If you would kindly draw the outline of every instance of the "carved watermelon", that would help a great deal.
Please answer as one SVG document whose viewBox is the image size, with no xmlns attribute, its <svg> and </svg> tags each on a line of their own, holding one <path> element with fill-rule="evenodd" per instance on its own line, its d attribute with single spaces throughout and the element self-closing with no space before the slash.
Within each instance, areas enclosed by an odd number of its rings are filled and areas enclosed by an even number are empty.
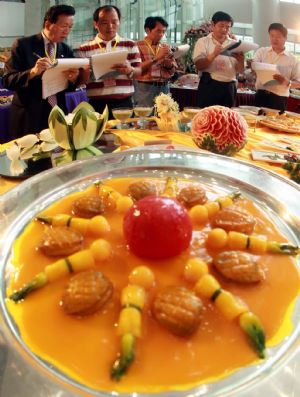
<svg viewBox="0 0 300 397">
<path fill-rule="evenodd" d="M 200 148 L 205 149 L 218 154 L 232 155 L 242 149 L 246 143 L 247 139 L 247 124 L 243 117 L 237 112 L 229 108 L 221 106 L 211 106 L 202 109 L 194 116 L 192 123 L 192 135 L 195 142 Z"/>
</svg>

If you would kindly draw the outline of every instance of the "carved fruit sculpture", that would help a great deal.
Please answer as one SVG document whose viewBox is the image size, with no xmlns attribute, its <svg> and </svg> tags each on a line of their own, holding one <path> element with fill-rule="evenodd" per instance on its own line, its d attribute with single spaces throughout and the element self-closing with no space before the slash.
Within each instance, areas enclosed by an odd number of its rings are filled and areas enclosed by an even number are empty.
<svg viewBox="0 0 300 397">
<path fill-rule="evenodd" d="M 192 135 L 195 142 L 200 148 L 205 149 L 218 154 L 232 155 L 242 149 L 246 143 L 247 139 L 247 124 L 243 117 L 237 112 L 229 108 L 221 106 L 211 106 L 203 109 L 198 112 L 193 119 L 192 124 Z"/>
</svg>

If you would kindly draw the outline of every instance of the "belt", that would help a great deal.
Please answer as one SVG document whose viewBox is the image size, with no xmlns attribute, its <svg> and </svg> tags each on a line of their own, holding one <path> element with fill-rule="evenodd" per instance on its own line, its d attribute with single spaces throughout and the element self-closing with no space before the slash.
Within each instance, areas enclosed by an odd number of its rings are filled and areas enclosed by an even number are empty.
<svg viewBox="0 0 300 397">
<path fill-rule="evenodd" d="M 138 80 L 139 83 L 148 84 L 148 85 L 157 86 L 164 86 L 168 85 L 169 81 L 168 80 L 164 81 L 140 81 Z"/>
</svg>

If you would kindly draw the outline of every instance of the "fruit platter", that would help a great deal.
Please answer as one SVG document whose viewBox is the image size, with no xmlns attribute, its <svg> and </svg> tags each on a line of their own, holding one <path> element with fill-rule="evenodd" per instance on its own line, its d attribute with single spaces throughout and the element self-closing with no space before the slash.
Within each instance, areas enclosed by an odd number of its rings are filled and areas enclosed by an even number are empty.
<svg viewBox="0 0 300 397">
<path fill-rule="evenodd" d="M 299 337 L 299 291 L 300 279 L 298 266 L 300 210 L 297 205 L 300 193 L 292 182 L 258 167 L 233 159 L 216 155 L 178 150 L 158 150 L 155 146 L 148 149 L 112 154 L 76 162 L 47 171 L 29 179 L 0 198 L 0 218 L 4 226 L 1 238 L 1 261 L 2 269 L 1 308 L 3 319 L 1 331 L 4 382 L 0 387 L 4 395 L 15 395 L 21 391 L 23 396 L 54 397 L 59 392 L 63 396 L 158 396 L 251 396 L 255 393 L 263 394 L 281 380 L 280 393 L 298 392 L 293 357 Z M 293 372 L 294 382 L 285 382 L 283 363 Z M 8 382 L 16 373 L 24 373 L 23 380 Z M 271 377 L 270 369 L 279 371 Z"/>
</svg>

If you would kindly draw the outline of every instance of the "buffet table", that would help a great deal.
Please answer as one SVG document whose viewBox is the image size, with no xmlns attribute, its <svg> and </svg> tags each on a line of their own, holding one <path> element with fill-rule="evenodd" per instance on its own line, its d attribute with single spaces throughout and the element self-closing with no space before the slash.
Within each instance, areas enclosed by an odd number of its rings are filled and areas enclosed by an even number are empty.
<svg viewBox="0 0 300 397">
<path fill-rule="evenodd" d="M 116 150 L 119 151 L 126 150 L 133 147 L 137 147 L 152 144 L 164 143 L 163 149 L 166 147 L 166 141 L 171 149 L 173 145 L 179 145 L 191 148 L 195 150 L 200 150 L 196 145 L 190 135 L 185 133 L 171 132 L 166 132 L 155 130 L 115 130 L 109 130 L 119 137 L 122 145 Z M 279 133 L 276 131 L 266 127 L 253 129 L 249 127 L 248 134 L 248 141 L 245 147 L 235 155 L 235 158 L 250 162 L 261 167 L 288 177 L 287 171 L 282 168 L 281 164 L 267 162 L 265 161 L 252 161 L 251 149 L 269 150 L 278 151 L 277 149 L 271 148 L 264 142 L 267 141 L 276 143 L 282 138 L 286 137 L 291 138 L 300 145 L 300 135 L 296 134 L 291 134 Z M 4 193 L 18 184 L 21 180 L 0 177 L 0 194 Z M 0 152 L 4 150 L 7 144 L 0 145 Z"/>
</svg>

